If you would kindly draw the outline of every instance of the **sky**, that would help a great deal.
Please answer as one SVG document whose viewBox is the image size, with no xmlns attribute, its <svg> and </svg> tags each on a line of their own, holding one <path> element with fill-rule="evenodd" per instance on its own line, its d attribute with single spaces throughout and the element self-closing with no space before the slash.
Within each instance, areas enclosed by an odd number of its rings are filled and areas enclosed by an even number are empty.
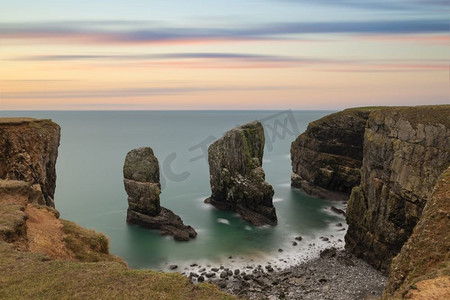
<svg viewBox="0 0 450 300">
<path fill-rule="evenodd" d="M 192 0 L 188 1 L 158 0 L 97 1 L 68 0 L 12 1 L 0 0 L 0 110 L 282 110 L 340 109 L 356 106 L 450 104 L 449 76 L 450 48 L 450 0 L 240 0 Z"/>
</svg>

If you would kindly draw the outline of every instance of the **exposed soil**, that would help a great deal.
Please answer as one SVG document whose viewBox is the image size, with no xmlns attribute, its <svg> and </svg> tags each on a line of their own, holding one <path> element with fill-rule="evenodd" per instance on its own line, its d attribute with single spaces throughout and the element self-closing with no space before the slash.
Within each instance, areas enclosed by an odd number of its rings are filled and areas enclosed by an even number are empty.
<svg viewBox="0 0 450 300">
<path fill-rule="evenodd" d="M 421 300 L 437 300 L 450 299 L 450 276 L 442 276 L 437 278 L 426 280 L 421 281 L 416 283 L 414 289 L 410 289 L 405 296 L 406 299 Z"/>
<path fill-rule="evenodd" d="M 48 210 L 45 208 L 38 208 L 32 205 L 27 205 L 25 212 L 28 216 L 27 227 L 28 251 L 46 254 L 52 258 L 66 259 L 70 259 L 72 258 L 71 254 L 64 241 L 64 237 L 65 235 L 62 230 L 63 225 L 59 219 L 57 219 L 53 211 Z"/>
</svg>

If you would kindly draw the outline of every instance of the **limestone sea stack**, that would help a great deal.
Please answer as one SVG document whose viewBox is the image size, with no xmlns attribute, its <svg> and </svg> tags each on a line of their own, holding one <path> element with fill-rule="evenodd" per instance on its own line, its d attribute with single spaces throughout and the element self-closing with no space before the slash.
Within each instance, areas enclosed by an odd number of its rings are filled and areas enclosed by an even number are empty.
<svg viewBox="0 0 450 300">
<path fill-rule="evenodd" d="M 190 226 L 186 226 L 178 215 L 175 214 L 170 210 L 160 206 L 160 200 L 159 196 L 161 192 L 159 165 L 158 161 L 151 148 L 144 147 L 132 150 L 127 154 L 123 168 L 124 181 L 125 189 L 128 195 L 128 199 L 127 222 L 136 224 L 151 229 L 160 230 L 163 235 L 173 235 L 175 240 L 186 241 L 197 236 L 196 231 Z"/>
<path fill-rule="evenodd" d="M 245 220 L 257 226 L 268 225 L 277 225 L 277 218 L 275 208 L 272 201 L 274 193 L 272 186 L 265 181 L 265 174 L 262 168 L 262 163 L 265 141 L 264 130 L 260 122 L 256 121 L 243 125 L 226 132 L 224 136 L 212 144 L 208 149 L 208 158 L 210 174 L 210 182 L 212 193 L 211 197 L 204 201 L 213 205 L 219 209 L 237 212 Z"/>
<path fill-rule="evenodd" d="M 0 160 L 0 179 L 24 181 L 31 185 L 31 189 L 37 204 L 54 207 L 54 196 L 56 185 L 56 169 L 55 167 L 58 154 L 58 148 L 60 140 L 60 126 L 50 120 L 29 118 L 0 118 Z"/>
</svg>

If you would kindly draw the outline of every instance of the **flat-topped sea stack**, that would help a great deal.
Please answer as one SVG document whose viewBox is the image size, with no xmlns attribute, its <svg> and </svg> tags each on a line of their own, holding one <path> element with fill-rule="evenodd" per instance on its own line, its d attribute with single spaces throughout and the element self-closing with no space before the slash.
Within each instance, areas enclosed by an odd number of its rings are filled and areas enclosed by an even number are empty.
<svg viewBox="0 0 450 300">
<path fill-rule="evenodd" d="M 210 182 L 212 193 L 211 197 L 204 201 L 213 205 L 219 209 L 237 212 L 245 220 L 257 226 L 268 225 L 277 225 L 277 218 L 275 208 L 272 201 L 274 191 L 271 185 L 265 181 L 265 174 L 262 168 L 262 163 L 265 141 L 264 130 L 260 122 L 256 121 L 243 125 L 226 132 L 224 136 L 212 144 L 208 149 L 208 158 L 210 174 Z"/>
<path fill-rule="evenodd" d="M 35 197 L 38 204 L 54 207 L 54 196 L 56 185 L 56 171 L 55 167 L 58 154 L 58 148 L 60 140 L 60 126 L 50 120 L 29 118 L 0 118 L 0 179 L 24 181 L 30 184 L 32 189 L 36 195 L 42 195 L 39 197 Z"/>
<path fill-rule="evenodd" d="M 196 232 L 191 226 L 187 226 L 182 222 L 181 218 L 170 210 L 160 206 L 160 200 L 159 196 L 161 192 L 159 165 L 158 161 L 154 154 L 152 149 L 148 147 L 144 147 L 132 150 L 127 154 L 123 168 L 124 180 L 125 189 L 128 195 L 128 199 L 127 222 L 137 224 L 150 229 L 160 230 L 163 235 L 173 235 L 175 240 L 186 241 L 197 236 Z"/>
</svg>

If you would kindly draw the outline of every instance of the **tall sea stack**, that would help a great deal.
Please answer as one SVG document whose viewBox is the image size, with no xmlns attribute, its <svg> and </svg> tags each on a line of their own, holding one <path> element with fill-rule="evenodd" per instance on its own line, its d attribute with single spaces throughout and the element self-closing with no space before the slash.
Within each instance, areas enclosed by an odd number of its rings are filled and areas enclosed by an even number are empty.
<svg viewBox="0 0 450 300">
<path fill-rule="evenodd" d="M 162 234 L 169 235 L 173 235 L 175 240 L 186 241 L 197 236 L 196 232 L 191 226 L 187 226 L 182 222 L 181 218 L 170 210 L 160 206 L 160 200 L 159 196 L 161 192 L 160 178 L 158 161 L 154 154 L 152 149 L 148 147 L 144 147 L 132 150 L 127 154 L 123 168 L 124 181 L 125 189 L 128 195 L 128 199 L 127 222 L 137 224 L 152 229 L 160 230 Z"/>
<path fill-rule="evenodd" d="M 239 213 L 243 219 L 257 226 L 267 225 L 276 225 L 277 221 L 276 212 L 272 202 L 274 191 L 271 185 L 265 181 L 265 174 L 262 168 L 262 163 L 265 141 L 264 130 L 260 122 L 256 121 L 243 125 L 226 132 L 224 136 L 212 144 L 208 149 L 208 158 L 210 173 L 210 182 L 212 193 L 211 197 L 204 201 L 210 203 L 220 209 L 233 211 Z"/>
</svg>

